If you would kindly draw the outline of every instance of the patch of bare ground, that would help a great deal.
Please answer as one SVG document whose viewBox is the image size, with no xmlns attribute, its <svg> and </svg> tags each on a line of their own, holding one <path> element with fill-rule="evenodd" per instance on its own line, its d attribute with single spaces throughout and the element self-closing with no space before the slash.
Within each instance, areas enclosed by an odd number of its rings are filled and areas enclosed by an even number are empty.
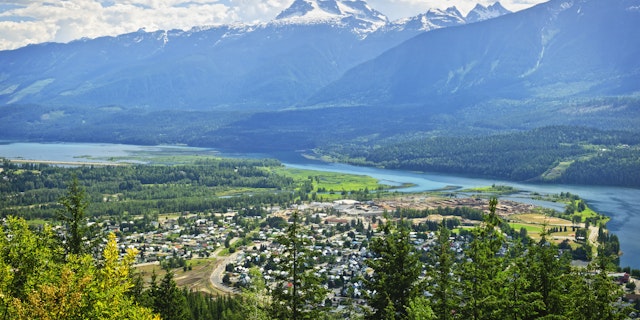
<svg viewBox="0 0 640 320">
<path fill-rule="evenodd" d="M 430 209 L 435 209 L 439 207 L 449 207 L 453 208 L 458 207 L 468 207 L 481 210 L 485 212 L 489 212 L 489 200 L 481 198 L 446 198 L 418 195 L 408 195 L 390 199 L 377 200 L 376 205 L 391 212 L 397 208 L 415 209 L 419 210 Z M 515 214 L 531 213 L 536 206 L 530 204 L 526 204 L 508 200 L 499 200 L 496 211 L 499 216 L 506 217 Z"/>
<path fill-rule="evenodd" d="M 191 265 L 191 270 L 184 271 L 183 268 L 178 268 L 172 269 L 177 286 L 186 288 L 191 291 L 198 292 L 203 292 L 215 295 L 224 295 L 227 294 L 212 286 L 209 278 L 213 270 L 221 260 L 219 259 L 195 259 L 188 261 Z M 154 271 L 157 277 L 156 281 L 159 282 L 166 273 L 166 271 L 158 264 L 148 264 L 135 267 L 136 271 L 142 276 L 145 283 L 148 284 L 151 282 L 151 277 Z"/>
<path fill-rule="evenodd" d="M 573 225 L 571 221 L 565 219 L 538 214 L 532 213 L 526 213 L 522 214 L 515 214 L 510 216 L 509 219 L 513 221 L 525 223 L 538 224 L 545 224 L 549 226 L 559 226 L 563 227 L 565 226 L 570 227 Z"/>
</svg>

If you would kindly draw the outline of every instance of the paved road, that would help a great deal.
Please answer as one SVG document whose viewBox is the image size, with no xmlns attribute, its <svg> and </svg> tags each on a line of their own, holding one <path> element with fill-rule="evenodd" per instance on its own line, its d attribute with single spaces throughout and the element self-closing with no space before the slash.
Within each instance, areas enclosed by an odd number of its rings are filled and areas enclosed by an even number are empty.
<svg viewBox="0 0 640 320">
<path fill-rule="evenodd" d="M 238 289 L 227 286 L 223 283 L 222 279 L 225 273 L 225 269 L 226 265 L 232 262 L 235 262 L 239 254 L 240 254 L 244 251 L 239 250 L 234 253 L 229 255 L 218 261 L 216 266 L 211 274 L 210 278 L 210 282 L 212 286 L 221 291 L 225 293 L 238 293 L 239 291 Z"/>
<path fill-rule="evenodd" d="M 222 279 L 225 273 L 225 269 L 227 264 L 234 262 L 235 263 L 239 255 L 243 253 L 243 249 L 242 251 L 239 247 L 236 252 L 225 257 L 218 261 L 216 266 L 212 272 L 210 278 L 210 282 L 212 286 L 221 291 L 227 293 L 238 293 L 241 291 L 239 289 L 227 286 L 223 283 Z M 213 254 L 217 256 L 222 249 L 222 247 L 217 250 Z M 267 241 L 262 243 L 267 245 L 267 246 L 271 245 L 271 241 Z M 238 239 L 235 237 L 232 242 Z"/>
</svg>

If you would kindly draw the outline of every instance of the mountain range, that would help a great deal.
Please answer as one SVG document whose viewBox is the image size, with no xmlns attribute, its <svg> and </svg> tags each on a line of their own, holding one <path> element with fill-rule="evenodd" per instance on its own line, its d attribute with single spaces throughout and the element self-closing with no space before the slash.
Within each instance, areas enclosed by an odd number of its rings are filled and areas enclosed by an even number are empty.
<svg viewBox="0 0 640 320">
<path fill-rule="evenodd" d="M 363 1 L 333 0 L 296 0 L 268 24 L 205 26 L 189 30 L 143 31 L 112 37 L 78 40 L 66 44 L 46 43 L 0 52 L 0 122 L 0 139 L 127 142 L 131 143 L 173 143 L 245 149 L 285 149 L 308 148 L 340 139 L 373 139 L 464 130 L 475 132 L 524 129 L 543 125 L 570 124 L 592 125 L 601 128 L 637 128 L 640 116 L 640 0 L 553 0 L 513 14 L 497 3 L 488 7 L 478 5 L 464 17 L 454 6 L 445 10 L 433 9 L 414 17 L 392 21 Z"/>
<path fill-rule="evenodd" d="M 458 9 L 432 10 L 420 16 L 392 23 L 381 13 L 373 9 L 364 1 L 322 0 L 296 0 L 270 23 L 251 25 L 229 25 L 194 28 L 188 31 L 175 30 L 148 32 L 143 31 L 112 37 L 79 40 L 67 44 L 49 43 L 28 46 L 17 50 L 0 52 L 0 104 L 31 103 L 54 105 L 89 105 L 148 106 L 155 109 L 176 108 L 202 109 L 239 108 L 276 108 L 289 107 L 308 97 L 323 86 L 338 78 L 348 69 L 423 31 L 466 23 Z M 490 12 L 509 13 L 496 2 L 491 9 L 480 6 L 470 13 L 474 21 Z"/>
<path fill-rule="evenodd" d="M 407 104 L 423 105 L 428 101 L 455 101 L 474 103 L 488 99 L 520 99 L 594 96 L 624 93 L 636 94 L 640 88 L 640 61 L 637 57 L 640 52 L 640 35 L 636 28 L 640 27 L 640 13 L 636 8 L 637 1 L 609 1 L 576 0 L 572 1 L 551 1 L 533 8 L 480 23 L 466 25 L 456 28 L 445 28 L 421 34 L 348 71 L 343 77 L 318 92 L 311 102 L 335 105 Z"/>
</svg>

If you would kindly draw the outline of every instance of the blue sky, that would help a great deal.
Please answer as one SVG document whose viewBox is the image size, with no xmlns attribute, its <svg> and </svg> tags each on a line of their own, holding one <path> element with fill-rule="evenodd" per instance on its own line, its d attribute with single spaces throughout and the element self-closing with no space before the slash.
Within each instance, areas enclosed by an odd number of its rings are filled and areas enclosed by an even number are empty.
<svg viewBox="0 0 640 320">
<path fill-rule="evenodd" d="M 108 35 L 116 35 L 135 31 L 143 28 L 149 31 L 164 29 L 189 29 L 194 26 L 219 24 L 267 22 L 271 20 L 281 11 L 291 4 L 294 0 L 3 0 L 0 4 L 0 50 L 14 49 L 30 44 L 50 41 L 59 42 L 66 42 L 84 37 L 93 38 Z M 368 0 L 370 6 L 386 15 L 392 20 L 416 15 L 425 12 L 430 8 L 445 8 L 456 5 L 464 14 L 478 4 L 491 5 L 496 0 Z M 503 6 L 512 11 L 517 11 L 547 0 L 502 0 Z"/>
</svg>

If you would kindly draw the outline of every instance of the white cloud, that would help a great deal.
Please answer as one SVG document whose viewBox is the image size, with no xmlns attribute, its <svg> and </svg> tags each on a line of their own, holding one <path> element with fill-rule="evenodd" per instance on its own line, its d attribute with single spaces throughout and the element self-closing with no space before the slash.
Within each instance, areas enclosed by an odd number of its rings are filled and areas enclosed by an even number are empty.
<svg viewBox="0 0 640 320">
<path fill-rule="evenodd" d="M 133 32 L 141 28 L 149 30 L 166 29 L 188 29 L 194 26 L 228 23 L 240 20 L 237 13 L 228 6 L 209 0 L 121 0 L 104 1 L 92 0 L 60 0 L 48 3 L 25 0 L 11 1 L 9 8 L 0 12 L 0 49 L 12 49 L 28 44 L 48 41 L 65 42 L 84 37 L 95 37 Z M 29 21 L 15 21 L 21 18 Z M 8 6 L 0 6 L 0 10 Z"/>
<path fill-rule="evenodd" d="M 84 37 L 94 38 L 101 36 L 122 34 L 144 28 L 149 31 L 161 29 L 189 29 L 194 26 L 222 24 L 237 22 L 253 23 L 259 21 L 269 21 L 291 4 L 294 0 L 49 0 L 10 0 L 0 2 L 0 50 L 13 49 L 29 44 L 49 41 L 66 42 Z M 463 12 L 467 12 L 478 2 L 487 5 L 492 4 L 494 0 L 368 0 L 369 5 L 393 19 L 416 15 L 432 8 L 444 8 L 455 5 Z M 519 10 L 544 0 L 506 0 L 501 3 L 510 10 Z"/>
<path fill-rule="evenodd" d="M 0 49 L 10 49 L 19 47 L 34 43 L 49 41 L 53 38 L 55 31 L 53 26 L 47 26 L 39 22 L 24 22 L 0 21 Z"/>
<path fill-rule="evenodd" d="M 265 22 L 272 20 L 282 11 L 288 7 L 293 3 L 293 0 L 230 0 L 230 4 L 243 22 L 254 22 L 258 21 Z"/>
</svg>

